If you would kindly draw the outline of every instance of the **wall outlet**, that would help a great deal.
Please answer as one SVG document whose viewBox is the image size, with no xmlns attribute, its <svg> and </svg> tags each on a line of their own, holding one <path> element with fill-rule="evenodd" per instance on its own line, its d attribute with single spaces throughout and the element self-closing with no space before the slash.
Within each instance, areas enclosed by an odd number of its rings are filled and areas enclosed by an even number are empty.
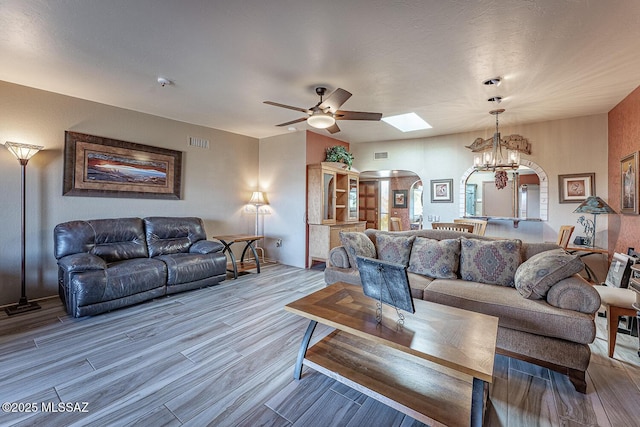
<svg viewBox="0 0 640 427">
<path fill-rule="evenodd" d="M 281 247 L 282 245 L 282 239 L 277 239 L 276 242 L 276 247 Z"/>
</svg>

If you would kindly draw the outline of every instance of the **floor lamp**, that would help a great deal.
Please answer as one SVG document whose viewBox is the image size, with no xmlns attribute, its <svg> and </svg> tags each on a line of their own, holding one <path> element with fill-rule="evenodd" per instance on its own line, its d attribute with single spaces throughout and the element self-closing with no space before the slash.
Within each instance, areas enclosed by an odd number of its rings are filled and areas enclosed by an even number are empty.
<svg viewBox="0 0 640 427">
<path fill-rule="evenodd" d="M 254 191 L 248 203 L 255 206 L 256 211 L 255 226 L 255 231 L 254 235 L 258 236 L 259 226 L 259 207 L 263 205 L 269 205 L 268 201 L 264 192 L 258 191 Z M 259 246 L 257 241 L 255 249 L 258 250 L 262 253 L 263 262 L 264 260 L 264 250 Z"/>
<path fill-rule="evenodd" d="M 254 191 L 248 203 L 255 206 L 256 210 L 255 227 L 255 235 L 260 235 L 258 234 L 259 228 L 259 207 L 263 205 L 269 205 L 264 192 L 258 191 Z"/>
<path fill-rule="evenodd" d="M 25 195 L 26 187 L 25 189 L 26 167 L 29 159 L 45 147 L 6 141 L 5 146 L 18 160 L 21 166 L 21 296 L 18 304 L 4 308 L 7 314 L 12 315 L 39 309 L 40 307 L 37 303 L 28 301 L 26 294 L 25 267 L 25 222 L 26 210 Z"/>
</svg>

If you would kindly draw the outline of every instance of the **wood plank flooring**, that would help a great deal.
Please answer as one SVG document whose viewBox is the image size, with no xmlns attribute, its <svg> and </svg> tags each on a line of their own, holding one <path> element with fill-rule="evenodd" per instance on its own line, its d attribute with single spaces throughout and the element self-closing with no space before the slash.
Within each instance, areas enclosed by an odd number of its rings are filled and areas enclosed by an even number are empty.
<svg viewBox="0 0 640 427">
<path fill-rule="evenodd" d="M 58 299 L 43 300 L 41 310 L 13 317 L 0 314 L 0 402 L 20 402 L 20 412 L 0 412 L 0 426 L 305 426 L 422 426 L 418 422 L 310 369 L 306 369 L 300 382 L 292 380 L 294 360 L 308 321 L 283 310 L 284 305 L 324 286 L 323 275 L 318 269 L 306 270 L 278 265 L 264 266 L 261 274 L 248 274 L 213 287 L 182 293 L 92 317 L 74 319 L 66 315 Z M 614 359 L 607 358 L 605 319 L 598 317 L 598 336 L 592 347 L 592 358 L 587 377 L 588 391 L 586 395 L 576 393 L 566 378 L 549 370 L 502 356 L 497 356 L 485 426 L 594 426 L 631 427 L 640 425 L 640 362 L 637 337 L 619 334 Z M 79 403 L 74 411 L 43 412 L 42 402 L 46 404 Z M 319 325 L 313 338 L 317 341 L 331 329 Z"/>
</svg>

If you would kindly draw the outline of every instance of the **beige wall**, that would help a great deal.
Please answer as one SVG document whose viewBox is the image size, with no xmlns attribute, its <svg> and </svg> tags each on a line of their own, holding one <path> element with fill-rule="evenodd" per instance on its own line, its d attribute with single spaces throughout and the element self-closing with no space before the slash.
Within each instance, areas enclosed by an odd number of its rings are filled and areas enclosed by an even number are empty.
<svg viewBox="0 0 640 427">
<path fill-rule="evenodd" d="M 300 131 L 260 140 L 260 188 L 268 193 L 270 214 L 264 216 L 264 232 L 267 237 L 264 243 L 268 257 L 280 263 L 305 268 L 306 233 L 306 131 Z M 282 246 L 276 247 L 276 239 L 282 239 Z"/>
<path fill-rule="evenodd" d="M 253 232 L 255 217 L 243 214 L 244 205 L 257 185 L 259 145 L 256 139 L 209 128 L 202 127 L 12 84 L 0 82 L 0 142 L 12 141 L 42 145 L 46 148 L 31 160 L 27 168 L 27 292 L 30 299 L 57 294 L 57 272 L 53 251 L 52 230 L 56 224 L 73 219 L 82 219 L 161 215 L 176 216 L 198 216 L 204 219 L 208 235 L 224 233 Z M 64 130 L 68 130 L 183 151 L 183 200 L 159 200 L 62 196 L 64 139 Z M 17 302 L 20 287 L 20 165 L 7 149 L 0 147 L 0 305 Z M 210 149 L 188 147 L 188 136 L 209 139 Z"/>
<path fill-rule="evenodd" d="M 580 226 L 576 223 L 579 215 L 572 213 L 578 204 L 558 204 L 558 174 L 596 172 L 596 194 L 608 201 L 607 146 L 607 114 L 590 116 L 510 127 L 500 127 L 501 135 L 520 134 L 529 139 L 532 145 L 532 155 L 523 157 L 531 160 L 543 168 L 549 178 L 549 222 L 521 222 L 517 229 L 513 227 L 513 223 L 505 221 L 491 222 L 487 230 L 488 235 L 522 238 L 527 241 L 555 241 L 560 226 L 565 224 L 576 225 L 576 233 L 584 235 Z M 462 175 L 473 163 L 472 152 L 464 146 L 471 144 L 478 137 L 488 138 L 493 134 L 493 127 L 482 131 L 411 140 L 351 144 L 351 150 L 355 156 L 354 167 L 360 171 L 404 169 L 416 172 L 425 184 L 425 198 L 424 215 L 439 215 L 442 222 L 458 218 L 460 212 L 458 186 Z M 430 179 L 454 179 L 454 203 L 430 203 Z M 598 245 L 606 247 L 606 221 L 599 221 L 597 239 Z M 387 160 L 374 160 L 374 152 L 389 152 Z"/>
</svg>

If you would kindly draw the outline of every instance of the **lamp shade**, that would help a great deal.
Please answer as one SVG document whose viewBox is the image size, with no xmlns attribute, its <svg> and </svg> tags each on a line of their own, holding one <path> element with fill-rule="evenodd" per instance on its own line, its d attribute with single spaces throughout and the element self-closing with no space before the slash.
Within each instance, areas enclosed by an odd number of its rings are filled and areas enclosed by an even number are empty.
<svg viewBox="0 0 640 427">
<path fill-rule="evenodd" d="M 19 160 L 28 160 L 36 154 L 36 153 L 44 148 L 43 146 L 32 145 L 13 142 L 7 141 L 4 146 Z"/>
<path fill-rule="evenodd" d="M 269 204 L 267 199 L 265 193 L 260 191 L 257 191 L 253 192 L 248 204 L 252 204 L 257 206 L 262 205 L 267 205 Z"/>
<path fill-rule="evenodd" d="M 601 214 L 612 214 L 617 213 L 603 200 L 597 196 L 589 196 L 586 200 L 579 205 L 573 213 Z"/>
</svg>

